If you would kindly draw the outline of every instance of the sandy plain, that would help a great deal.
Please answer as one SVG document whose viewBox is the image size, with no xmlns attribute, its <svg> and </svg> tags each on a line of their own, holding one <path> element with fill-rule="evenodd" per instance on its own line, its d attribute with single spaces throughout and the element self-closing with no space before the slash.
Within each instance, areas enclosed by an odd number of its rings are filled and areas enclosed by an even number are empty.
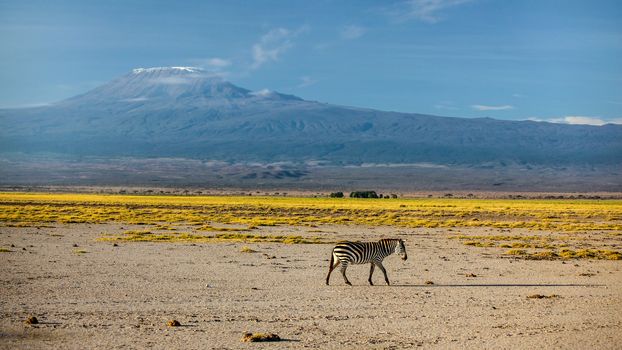
<svg viewBox="0 0 622 350">
<path fill-rule="evenodd" d="M 404 262 L 394 255 L 384 260 L 392 285 L 386 287 L 378 270 L 374 276 L 375 287 L 367 285 L 368 265 L 351 266 L 347 273 L 354 286 L 346 286 L 337 270 L 332 274 L 330 287 L 324 284 L 332 246 L 327 244 L 235 243 L 170 243 L 136 242 L 118 243 L 97 241 L 102 232 L 118 232 L 139 227 L 117 224 L 57 224 L 52 227 L 0 227 L 0 245 L 12 251 L 0 253 L 0 348 L 7 349 L 107 349 L 124 348 L 200 349 L 335 348 L 343 349 L 470 348 L 522 349 L 619 349 L 622 339 L 622 262 L 610 260 L 528 260 L 502 255 L 499 250 L 467 246 L 454 239 L 446 239 L 450 233 L 442 229 L 399 229 L 387 227 L 327 226 L 312 229 L 308 227 L 260 227 L 260 234 L 324 235 L 333 240 L 374 240 L 390 237 L 405 238 L 409 259 Z M 283 341 L 270 343 L 244 343 L 240 341 L 245 332 L 267 332 L 279 334 Z M 40 322 L 34 326 L 23 323 L 30 316 L 36 316 Z M 488 229 L 474 228 L 463 232 L 476 235 Z M 182 326 L 169 328 L 167 321 L 177 319 Z M 535 294 L 551 297 L 539 299 L 527 298 Z M 256 252 L 240 252 L 245 246 Z"/>
</svg>

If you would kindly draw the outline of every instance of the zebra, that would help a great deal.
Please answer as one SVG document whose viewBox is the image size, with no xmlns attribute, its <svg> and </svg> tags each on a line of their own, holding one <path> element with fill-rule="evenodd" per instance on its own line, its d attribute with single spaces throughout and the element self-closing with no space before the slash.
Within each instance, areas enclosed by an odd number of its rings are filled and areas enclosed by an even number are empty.
<svg viewBox="0 0 622 350">
<path fill-rule="evenodd" d="M 383 259 L 391 254 L 395 253 L 401 256 L 402 260 L 407 260 L 407 255 L 403 239 L 382 239 L 377 242 L 343 242 L 339 243 L 333 248 L 330 262 L 329 271 L 326 280 L 326 285 L 329 285 L 330 276 L 333 270 L 341 263 L 341 272 L 346 284 L 352 286 L 346 276 L 346 270 L 349 264 L 361 264 L 370 263 L 371 267 L 368 282 L 372 285 L 372 276 L 376 265 L 383 273 L 386 283 L 390 285 L 386 271 L 382 264 Z"/>
</svg>

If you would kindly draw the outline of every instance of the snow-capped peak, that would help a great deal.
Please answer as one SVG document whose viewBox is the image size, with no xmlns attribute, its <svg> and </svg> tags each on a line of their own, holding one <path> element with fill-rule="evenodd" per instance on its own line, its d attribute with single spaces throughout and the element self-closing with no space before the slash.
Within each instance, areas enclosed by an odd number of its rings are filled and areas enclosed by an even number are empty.
<svg viewBox="0 0 622 350">
<path fill-rule="evenodd" d="M 141 68 L 137 68 L 132 71 L 134 74 L 138 74 L 147 72 L 166 71 L 182 71 L 191 73 L 195 73 L 202 72 L 202 69 L 195 67 L 173 66 L 175 67 L 161 67 Z"/>
</svg>

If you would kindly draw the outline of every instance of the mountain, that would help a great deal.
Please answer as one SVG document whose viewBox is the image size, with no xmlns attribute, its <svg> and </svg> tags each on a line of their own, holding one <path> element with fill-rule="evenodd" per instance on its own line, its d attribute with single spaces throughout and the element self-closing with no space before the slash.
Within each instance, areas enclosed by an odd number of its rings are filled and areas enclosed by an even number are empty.
<svg viewBox="0 0 622 350">
<path fill-rule="evenodd" d="M 593 126 L 556 124 L 530 121 L 505 121 L 486 118 L 472 119 L 389 112 L 321 103 L 271 91 L 252 92 L 199 69 L 190 67 L 163 67 L 159 68 L 140 68 L 81 95 L 51 105 L 34 108 L 0 110 L 0 150 L 5 153 L 19 152 L 28 154 L 47 152 L 75 156 L 130 157 L 174 157 L 230 161 L 267 162 L 287 161 L 300 162 L 319 160 L 333 164 L 388 163 L 423 163 L 474 165 L 488 164 L 528 164 L 548 166 L 587 165 L 618 165 L 622 163 L 622 125 Z"/>
</svg>

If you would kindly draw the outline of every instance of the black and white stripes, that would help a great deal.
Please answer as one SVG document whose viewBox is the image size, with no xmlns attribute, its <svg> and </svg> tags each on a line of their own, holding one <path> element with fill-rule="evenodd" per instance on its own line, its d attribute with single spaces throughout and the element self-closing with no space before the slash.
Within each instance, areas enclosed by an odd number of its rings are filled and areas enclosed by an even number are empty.
<svg viewBox="0 0 622 350">
<path fill-rule="evenodd" d="M 390 285 L 386 271 L 382 264 L 384 258 L 394 253 L 401 255 L 402 259 L 406 261 L 407 257 L 404 241 L 400 239 L 383 239 L 377 242 L 346 242 L 338 243 L 333 249 L 329 268 L 329 272 L 326 279 L 326 283 L 328 286 L 330 276 L 333 270 L 341 263 L 341 272 L 346 284 L 351 285 L 346 276 L 346 270 L 349 264 L 361 264 L 370 263 L 371 267 L 368 282 L 372 285 L 372 277 L 375 265 L 383 272 L 387 285 Z"/>
</svg>

